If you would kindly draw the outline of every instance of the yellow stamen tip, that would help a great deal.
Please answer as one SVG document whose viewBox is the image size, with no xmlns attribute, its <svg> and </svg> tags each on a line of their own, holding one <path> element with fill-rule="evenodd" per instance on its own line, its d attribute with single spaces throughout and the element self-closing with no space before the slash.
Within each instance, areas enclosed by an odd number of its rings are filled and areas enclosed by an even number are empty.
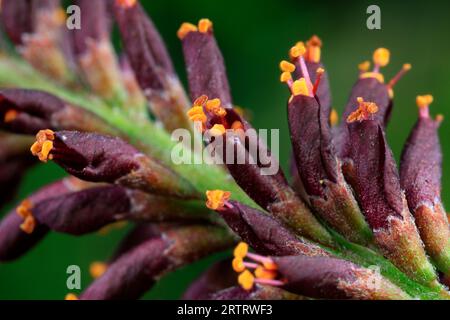
<svg viewBox="0 0 450 320">
<path fill-rule="evenodd" d="M 209 130 L 209 134 L 212 136 L 222 136 L 226 131 L 225 127 L 221 124 L 216 124 L 210 129 Z"/>
<path fill-rule="evenodd" d="M 255 274 L 256 278 L 261 279 L 263 279 L 272 280 L 276 278 L 277 274 L 276 272 L 269 270 L 268 270 L 261 266 L 260 266 L 255 269 Z"/>
<path fill-rule="evenodd" d="M 209 111 L 213 109 L 221 106 L 221 100 L 218 98 L 214 98 L 216 99 L 212 99 L 208 101 L 207 101 L 205 106 L 208 111 Z"/>
<path fill-rule="evenodd" d="M 181 25 L 177 32 L 177 35 L 180 40 L 184 39 L 190 32 L 194 32 L 198 31 L 198 27 L 190 23 L 188 23 L 186 22 Z"/>
<path fill-rule="evenodd" d="M 211 21 L 211 20 L 204 18 L 206 19 L 201 19 L 198 23 L 198 31 L 202 33 L 207 33 L 211 31 L 213 26 L 213 24 Z"/>
<path fill-rule="evenodd" d="M 135 5 L 137 1 L 138 0 L 117 0 L 118 5 L 125 8 L 129 8 Z"/>
<path fill-rule="evenodd" d="M 25 233 L 30 234 L 33 232 L 36 225 L 36 223 L 35 218 L 31 215 L 30 215 L 25 218 L 24 222 L 20 225 L 20 229 L 25 232 Z"/>
<path fill-rule="evenodd" d="M 4 116 L 4 122 L 7 123 L 11 122 L 15 120 L 19 114 L 16 110 L 12 109 L 11 109 L 7 111 Z"/>
<path fill-rule="evenodd" d="M 431 95 L 420 95 L 416 97 L 416 102 L 418 107 L 421 108 L 425 108 L 429 106 L 434 100 L 433 96 Z"/>
<path fill-rule="evenodd" d="M 244 128 L 244 127 L 241 121 L 234 121 L 231 127 L 232 130 L 243 130 Z"/>
<path fill-rule="evenodd" d="M 309 96 L 309 91 L 306 82 L 307 81 L 303 78 L 300 79 L 295 81 L 294 81 L 292 85 L 292 93 L 295 97 L 296 96 L 300 95 Z"/>
<path fill-rule="evenodd" d="M 374 64 L 375 64 L 381 67 L 385 67 L 388 63 L 389 65 L 390 57 L 390 52 L 388 49 L 384 48 L 378 48 L 378 49 L 374 51 L 373 58 Z"/>
<path fill-rule="evenodd" d="M 248 291 L 252 289 L 254 284 L 254 277 L 250 271 L 246 270 L 240 274 L 238 278 L 238 282 L 241 286 L 243 289 Z"/>
<path fill-rule="evenodd" d="M 282 60 L 279 65 L 281 70 L 281 71 L 286 72 L 291 72 L 291 73 L 295 71 L 295 65 L 285 60 Z"/>
<path fill-rule="evenodd" d="M 337 109 L 332 109 L 330 113 L 330 125 L 333 127 L 337 125 L 339 121 L 339 116 L 337 111 L 335 110 Z"/>
<path fill-rule="evenodd" d="M 29 199 L 25 199 L 25 200 L 21 202 L 21 203 L 16 209 L 16 213 L 21 217 L 24 219 L 28 216 L 32 215 L 32 213 L 31 209 L 33 208 L 33 204 L 32 203 Z"/>
<path fill-rule="evenodd" d="M 237 258 L 241 258 L 241 259 L 245 258 L 248 252 L 249 247 L 247 246 L 249 245 L 244 242 L 240 242 L 235 248 L 233 252 L 234 257 Z"/>
<path fill-rule="evenodd" d="M 78 300 L 78 299 L 77 295 L 76 295 L 72 293 L 69 293 L 65 296 L 65 300 Z"/>
<path fill-rule="evenodd" d="M 206 205 L 209 209 L 214 210 L 220 210 L 224 207 L 226 202 L 230 199 L 231 195 L 231 192 L 227 191 L 219 190 L 207 190 L 206 193 L 207 200 Z"/>
<path fill-rule="evenodd" d="M 358 66 L 359 71 L 363 72 L 367 72 L 370 68 L 371 64 L 370 61 L 365 61 L 361 63 Z"/>
<path fill-rule="evenodd" d="M 352 123 L 352 122 L 365 120 L 369 119 L 369 116 L 378 112 L 378 107 L 376 103 L 370 102 L 365 102 L 363 98 L 358 96 L 357 101 L 359 105 L 357 109 L 348 116 L 347 121 L 348 123 Z"/>
<path fill-rule="evenodd" d="M 103 275 L 106 272 L 108 265 L 105 263 L 97 261 L 96 261 L 92 263 L 91 262 L 89 269 L 90 274 L 92 278 L 96 279 Z"/>
<path fill-rule="evenodd" d="M 322 47 L 322 41 L 317 35 L 313 35 L 307 42 L 307 46 L 311 46 Z"/>
<path fill-rule="evenodd" d="M 366 72 L 362 74 L 361 74 L 360 78 L 362 79 L 373 78 L 377 79 L 380 83 L 384 83 L 384 77 L 381 73 L 373 72 Z"/>
<path fill-rule="evenodd" d="M 321 75 L 324 73 L 325 73 L 325 72 L 324 68 L 319 67 L 316 71 L 316 74 Z"/>
<path fill-rule="evenodd" d="M 240 273 L 244 271 L 245 270 L 245 266 L 242 258 L 238 257 L 237 257 L 232 260 L 232 267 L 235 272 Z"/>
<path fill-rule="evenodd" d="M 442 123 L 440 122 L 444 121 L 444 116 L 442 114 L 438 114 L 436 117 L 436 122 Z"/>
<path fill-rule="evenodd" d="M 280 78 L 280 82 L 283 82 L 284 83 L 289 81 L 292 80 L 292 77 L 290 72 L 282 72 Z"/>
<path fill-rule="evenodd" d="M 403 70 L 407 71 L 411 70 L 412 66 L 411 64 L 407 63 L 408 64 L 404 64 L 402 68 L 403 68 Z"/>
<path fill-rule="evenodd" d="M 203 108 L 202 106 L 194 105 L 192 108 L 187 111 L 187 115 L 190 120 L 194 122 L 201 121 L 199 122 L 205 123 L 207 120 L 207 118 L 203 110 Z"/>
<path fill-rule="evenodd" d="M 214 99 L 206 101 L 205 105 L 205 109 L 209 112 L 210 112 L 216 115 L 217 116 L 222 117 L 226 116 L 227 112 L 226 111 L 222 106 L 221 108 L 221 100 L 217 98 L 215 99 Z"/>
<path fill-rule="evenodd" d="M 38 157 L 41 162 L 46 162 L 54 157 L 50 153 L 53 148 L 53 142 L 55 138 L 53 130 L 45 129 L 47 130 L 41 130 L 37 133 L 36 138 L 36 142 L 31 146 L 30 150 L 33 155 Z"/>
</svg>

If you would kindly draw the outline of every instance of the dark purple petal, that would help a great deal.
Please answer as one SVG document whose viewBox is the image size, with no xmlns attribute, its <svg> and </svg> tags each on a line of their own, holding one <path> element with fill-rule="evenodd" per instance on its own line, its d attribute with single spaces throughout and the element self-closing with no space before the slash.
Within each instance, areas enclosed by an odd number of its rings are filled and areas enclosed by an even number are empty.
<svg viewBox="0 0 450 320">
<path fill-rule="evenodd" d="M 351 94 L 342 116 L 342 122 L 336 131 L 335 140 L 336 149 L 341 157 L 346 157 L 348 152 L 348 130 L 346 121 L 349 115 L 355 110 L 358 105 L 357 98 L 362 97 L 366 101 L 375 103 L 378 107 L 378 113 L 374 115 L 374 119 L 378 121 L 382 126 L 386 126 L 392 107 L 392 102 L 389 96 L 389 91 L 386 85 L 373 78 L 368 78 L 364 79 L 358 79 L 352 89 Z"/>
<path fill-rule="evenodd" d="M 27 252 L 43 239 L 47 234 L 49 230 L 46 226 L 37 224 L 32 233 L 28 234 L 21 230 L 20 227 L 24 220 L 14 211 L 4 217 L 0 224 L 0 262 L 5 262 L 14 260 L 20 257 Z"/>
<path fill-rule="evenodd" d="M 317 196 L 324 197 L 324 188 L 323 181 L 327 180 L 337 183 L 337 165 L 336 158 L 333 147 L 331 143 L 331 136 L 327 117 L 324 110 L 315 98 L 300 95 L 293 98 L 288 105 L 288 117 L 294 154 L 300 176 L 307 193 L 312 196 Z"/>
<path fill-rule="evenodd" d="M 132 190 L 117 186 L 101 186 L 67 194 L 39 202 L 32 209 L 33 215 L 39 223 L 44 224 L 54 231 L 78 235 L 94 232 L 109 224 L 123 220 L 146 221 L 150 222 L 199 220 L 207 221 L 210 213 L 201 202 L 188 202 L 175 199 L 156 196 L 136 190 Z"/>
<path fill-rule="evenodd" d="M 165 74 L 173 74 L 173 69 L 169 54 L 157 30 L 138 2 L 130 6 L 123 5 L 116 1 L 115 8 L 115 16 L 120 30 L 124 48 L 141 87 L 144 91 L 148 89 L 155 90 L 164 90 Z"/>
<path fill-rule="evenodd" d="M 32 13 L 30 1 L 26 0 L 6 0 L 1 2 L 1 13 L 2 21 L 5 31 L 8 35 L 12 42 L 17 45 L 22 44 L 23 39 L 21 38 L 24 34 L 32 32 L 33 28 Z"/>
<path fill-rule="evenodd" d="M 367 120 L 360 122 L 354 122 L 349 124 L 350 158 L 352 160 L 351 171 L 349 180 L 354 182 L 353 187 L 357 195 L 360 204 L 365 213 L 366 218 L 368 222 L 373 229 L 385 228 L 389 226 L 389 217 L 396 217 L 400 218 L 403 208 L 402 192 L 400 187 L 399 178 L 392 152 L 387 144 L 383 131 L 378 121 L 374 120 Z"/>
<path fill-rule="evenodd" d="M 282 279 L 285 279 L 286 283 L 283 288 L 294 293 L 314 298 L 337 299 L 359 299 L 372 300 L 376 299 L 381 300 L 392 299 L 396 300 L 401 299 L 409 299 L 410 297 L 400 289 L 379 274 L 372 270 L 362 268 L 347 261 L 333 258 L 319 257 L 292 256 L 290 257 L 278 257 L 272 258 L 278 267 L 278 271 Z"/>
<path fill-rule="evenodd" d="M 304 196 L 315 211 L 332 227 L 351 241 L 362 244 L 367 244 L 371 239 L 371 233 L 360 210 L 351 190 L 343 178 L 340 166 L 338 162 L 332 142 L 329 121 L 329 116 L 325 114 L 325 109 L 320 106 L 316 98 L 298 95 L 291 100 L 288 105 L 288 115 L 291 138 L 297 170 L 300 180 L 297 184 L 305 192 Z"/>
<path fill-rule="evenodd" d="M 244 242 L 248 243 L 251 247 L 259 253 L 265 255 L 273 255 L 280 256 L 301 254 L 311 256 L 329 256 L 327 252 L 318 246 L 298 237 L 278 221 L 264 213 L 235 201 L 230 201 L 231 206 L 226 206 L 218 212 L 234 232 L 240 236 Z"/>
<path fill-rule="evenodd" d="M 428 116 L 420 116 L 418 121 L 412 131 L 404 148 L 401 160 L 401 183 L 402 187 L 405 191 L 406 197 L 409 207 L 415 218 L 416 223 L 427 252 L 433 260 L 440 271 L 444 273 L 447 278 L 450 274 L 450 229 L 446 213 L 441 202 L 441 186 L 442 164 L 442 156 L 438 133 L 439 122 L 432 119 Z"/>
<path fill-rule="evenodd" d="M 170 262 L 162 253 L 166 251 L 171 246 L 168 242 L 162 238 L 155 238 L 139 245 L 130 251 L 124 254 L 109 266 L 105 273 L 99 278 L 80 295 L 80 299 L 87 300 L 97 300 L 136 299 L 152 287 L 155 282 L 155 277 L 164 271 L 170 266 Z"/>
<path fill-rule="evenodd" d="M 219 98 L 224 106 L 231 107 L 232 101 L 223 58 L 214 36 L 211 32 L 204 33 L 202 32 L 194 31 L 188 33 L 182 40 L 183 49 L 188 78 L 191 100 L 193 101 L 201 95 L 205 95 L 212 99 Z"/>
<path fill-rule="evenodd" d="M 442 166 L 442 154 L 437 130 L 439 126 L 439 123 L 430 118 L 424 118 L 420 117 L 411 133 L 407 141 L 402 154 L 400 172 L 402 188 L 405 190 L 406 197 L 411 210 L 415 210 L 419 205 L 424 204 L 433 206 L 440 201 Z"/>
<path fill-rule="evenodd" d="M 349 123 L 349 141 L 351 162 L 346 164 L 344 171 L 355 192 L 365 216 L 374 233 L 377 244 L 385 255 L 399 268 L 417 281 L 427 285 L 437 285 L 436 275 L 433 267 L 429 262 L 424 250 L 423 245 L 406 204 L 400 185 L 398 174 L 392 152 L 387 144 L 381 124 L 376 120 L 365 120 Z"/>
<path fill-rule="evenodd" d="M 255 202 L 291 227 L 299 234 L 305 237 L 326 245 L 333 245 L 333 241 L 328 232 L 317 220 L 307 206 L 296 195 L 286 181 L 283 174 L 278 171 L 278 174 L 272 175 L 264 175 L 262 169 L 257 163 L 253 164 L 246 160 L 244 164 L 239 164 L 236 157 L 232 162 L 226 161 L 228 170 L 237 183 Z M 239 152 L 248 155 L 244 145 L 240 140 L 235 137 L 226 134 L 226 143 L 234 147 L 237 152 L 234 153 L 235 158 Z"/>
<path fill-rule="evenodd" d="M 80 235 L 96 231 L 108 224 L 117 221 L 119 215 L 129 212 L 131 204 L 128 196 L 126 190 L 118 186 L 108 186 L 104 187 L 98 187 L 64 195 L 39 202 L 33 207 L 32 211 L 33 215 L 40 224 L 44 224 L 54 231 L 67 233 L 76 235 Z"/>
<path fill-rule="evenodd" d="M 71 33 L 73 34 L 75 54 L 79 55 L 84 53 L 88 47 L 88 41 L 101 41 L 109 38 L 110 28 L 110 23 L 107 10 L 107 1 L 101 0 L 77 0 L 73 3 L 79 6 L 82 13 L 81 28 L 72 30 Z"/>
<path fill-rule="evenodd" d="M 72 130 L 95 131 L 103 133 L 117 134 L 117 130 L 113 129 L 101 119 L 92 113 L 84 109 L 71 105 L 55 96 L 45 92 L 36 90 L 20 89 L 2 89 L 0 92 L 0 118 L 3 120 L 1 125 L 6 129 L 13 132 L 28 134 L 35 134 L 40 130 L 51 128 L 55 130 Z M 8 118 L 7 113 L 14 113 Z"/>
<path fill-rule="evenodd" d="M 0 208 L 13 198 L 24 174 L 28 169 L 36 163 L 34 159 L 30 156 L 29 148 L 32 142 L 28 136 L 15 135 L 7 133 L 0 132 L 0 190 L 3 190 L 0 194 Z"/>
<path fill-rule="evenodd" d="M 17 258 L 24 254 L 41 240 L 47 234 L 49 230 L 47 227 L 37 223 L 32 233 L 28 234 L 21 230 L 20 225 L 25 221 L 17 213 L 15 208 L 5 216 L 0 224 L 0 261 L 9 261 Z M 64 179 L 44 187 L 30 196 L 28 199 L 32 205 L 46 199 L 63 195 L 77 188 L 77 184 L 75 184 L 68 179 Z"/>
<path fill-rule="evenodd" d="M 185 198 L 194 198 L 199 195 L 191 184 L 166 167 L 141 153 L 124 141 L 118 138 L 91 133 L 85 133 L 74 131 L 58 131 L 50 134 L 54 136 L 49 139 L 53 144 L 50 156 L 54 161 L 71 174 L 87 181 L 117 183 L 131 188 L 143 190 L 162 195 L 170 195 Z M 37 134 L 39 141 L 41 132 Z"/>
</svg>

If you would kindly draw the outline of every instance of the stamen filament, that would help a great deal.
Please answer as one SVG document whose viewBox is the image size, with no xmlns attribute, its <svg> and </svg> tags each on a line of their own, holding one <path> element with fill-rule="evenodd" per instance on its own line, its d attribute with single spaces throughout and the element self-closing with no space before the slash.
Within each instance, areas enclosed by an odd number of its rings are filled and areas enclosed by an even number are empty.
<svg viewBox="0 0 450 320">
<path fill-rule="evenodd" d="M 313 94 L 316 95 L 317 91 L 321 81 L 322 77 L 322 76 L 324 73 L 324 69 L 322 68 L 318 68 L 316 72 L 317 74 L 316 80 L 313 89 Z"/>
<path fill-rule="evenodd" d="M 307 88 L 308 86 L 308 91 L 311 92 L 313 91 L 313 86 L 311 80 L 306 64 L 304 57 L 302 55 L 298 57 L 298 59 L 303 76 L 306 82 Z"/>
<path fill-rule="evenodd" d="M 389 82 L 387 86 L 389 88 L 393 88 L 396 84 L 411 68 L 411 64 L 404 64 L 402 68 Z"/>
<path fill-rule="evenodd" d="M 256 278 L 255 280 L 254 278 L 254 283 L 263 284 L 263 285 L 278 286 L 283 286 L 285 284 L 284 282 L 280 280 L 276 280 L 264 279 Z"/>
</svg>

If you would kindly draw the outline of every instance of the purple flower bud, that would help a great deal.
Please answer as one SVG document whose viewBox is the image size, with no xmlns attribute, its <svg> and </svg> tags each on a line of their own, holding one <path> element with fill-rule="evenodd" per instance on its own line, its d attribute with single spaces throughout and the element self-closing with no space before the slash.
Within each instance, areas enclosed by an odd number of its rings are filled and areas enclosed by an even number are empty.
<svg viewBox="0 0 450 320">
<path fill-rule="evenodd" d="M 81 179 L 94 182 L 103 182 L 116 183 L 127 187 L 144 190 L 156 194 L 177 196 L 183 198 L 195 198 L 199 196 L 191 184 L 166 167 L 141 153 L 121 139 L 108 136 L 104 136 L 93 133 L 85 133 L 74 131 L 64 131 L 54 132 L 50 130 L 42 130 L 37 135 L 37 141 L 31 148 L 33 154 L 43 161 L 52 159 L 69 173 Z"/>
<path fill-rule="evenodd" d="M 0 224 L 0 261 L 8 261 L 16 259 L 29 250 L 41 240 L 47 234 L 49 230 L 46 226 L 42 225 L 38 222 L 35 222 L 34 230 L 30 230 L 32 233 L 27 233 L 22 230 L 21 226 L 24 222 L 24 218 L 18 215 L 18 211 L 21 206 L 19 206 L 6 215 Z M 34 204 L 49 198 L 61 196 L 80 187 L 82 187 L 73 180 L 65 179 L 44 187 L 30 196 L 27 200 L 28 204 L 32 207 Z"/>
<path fill-rule="evenodd" d="M 350 240 L 357 243 L 366 244 L 371 241 L 371 233 L 350 188 L 345 181 L 331 141 L 331 135 L 329 121 L 329 116 L 325 114 L 325 110 L 320 106 L 316 98 L 298 94 L 291 99 L 288 105 L 288 115 L 292 144 L 298 173 L 302 183 L 307 201 L 312 207 L 324 220 Z"/>
<path fill-rule="evenodd" d="M 32 32 L 33 28 L 32 17 L 31 3 L 27 0 L 6 0 L 1 2 L 1 13 L 2 21 L 5 31 L 8 35 L 13 43 L 17 45 L 22 44 L 23 39 L 22 37 L 24 34 Z"/>
<path fill-rule="evenodd" d="M 418 101 L 420 108 L 420 116 L 407 141 L 402 154 L 400 171 L 401 181 L 409 207 L 415 218 L 416 223 L 427 252 L 435 263 L 437 267 L 446 277 L 450 277 L 450 230 L 447 216 L 441 201 L 442 154 L 438 134 L 438 129 L 441 119 L 434 120 L 429 116 L 428 103 L 422 104 L 420 100 L 428 96 L 419 96 Z"/>
<path fill-rule="evenodd" d="M 78 55 L 85 53 L 88 48 L 90 42 L 100 42 L 109 39 L 110 27 L 110 23 L 107 10 L 107 1 L 101 0 L 77 0 L 73 3 L 79 6 L 82 13 L 81 28 L 70 31 L 73 35 L 75 53 Z"/>
<path fill-rule="evenodd" d="M 205 95 L 211 98 L 219 98 L 226 107 L 232 107 L 232 101 L 223 58 L 214 36 L 212 28 L 212 24 L 209 20 L 205 19 L 199 22 L 199 26 L 201 30 L 192 29 L 191 31 L 186 30 L 186 26 L 197 27 L 186 23 L 181 26 L 178 32 L 178 35 L 182 42 L 184 55 L 188 78 L 191 100 L 193 101 L 202 95 Z"/>
<path fill-rule="evenodd" d="M 76 235 L 80 235 L 96 231 L 108 224 L 117 221 L 116 216 L 130 211 L 130 203 L 125 190 L 118 186 L 106 186 L 93 188 L 48 199 L 37 203 L 32 209 L 32 214 L 40 224 L 44 224 L 54 231 L 67 233 Z"/>
<path fill-rule="evenodd" d="M 38 70 L 54 79 L 73 86 L 76 82 L 72 73 L 74 65 L 70 41 L 67 36 L 66 21 L 63 9 L 60 6 L 60 0 L 43 0 L 29 1 L 21 0 L 17 1 L 7 0 L 2 3 L 2 18 L 6 33 L 10 36 L 11 40 L 17 45 L 18 50 L 25 59 Z"/>
<path fill-rule="evenodd" d="M 279 222 L 270 216 L 260 211 L 244 205 L 235 201 L 229 201 L 230 206 L 225 206 L 218 211 L 223 218 L 234 232 L 240 236 L 244 242 L 248 243 L 252 248 L 261 254 L 266 255 L 274 255 L 279 256 L 303 254 L 309 256 L 328 256 L 329 254 L 317 245 L 310 242 L 297 236 Z"/>
<path fill-rule="evenodd" d="M 358 104 L 358 98 L 363 98 L 364 101 L 369 101 L 375 103 L 378 107 L 378 112 L 372 116 L 376 120 L 383 126 L 386 124 L 389 116 L 392 105 L 389 96 L 389 91 L 386 85 L 375 78 L 365 78 L 363 79 L 358 79 L 352 89 L 351 94 L 342 116 L 342 122 L 338 128 L 336 128 L 336 134 L 335 145 L 340 157 L 343 158 L 347 157 L 349 147 L 348 144 L 348 127 L 346 120 L 355 109 Z"/>
<path fill-rule="evenodd" d="M 26 136 L 16 135 L 0 132 L 0 188 L 2 191 L 0 194 L 0 208 L 13 198 L 23 175 L 29 168 L 35 164 L 35 160 L 29 155 L 30 137 Z"/>
<path fill-rule="evenodd" d="M 301 177 L 307 193 L 312 196 L 325 197 L 323 180 L 328 180 L 335 183 L 337 182 L 337 162 L 331 142 L 331 136 L 328 123 L 328 118 L 325 114 L 324 110 L 315 98 L 302 95 L 297 95 L 289 102 L 288 109 L 288 117 L 295 160 L 298 165 L 298 171 Z"/>
<path fill-rule="evenodd" d="M 78 235 L 94 232 L 107 225 L 117 221 L 128 220 L 154 222 L 171 221 L 206 220 L 210 214 L 204 205 L 200 206 L 201 202 L 195 203 L 151 195 L 137 190 L 131 190 L 118 186 L 101 186 L 67 194 L 38 202 L 32 209 L 32 213 L 38 222 L 47 226 L 54 231 Z"/>
<path fill-rule="evenodd" d="M 277 266 L 277 271 L 286 284 L 282 288 L 294 293 L 314 298 L 337 299 L 392 300 L 407 299 L 411 298 L 399 288 L 373 270 L 362 268 L 347 261 L 328 257 L 317 257 L 292 256 L 288 257 L 274 257 L 273 260 Z"/>
<path fill-rule="evenodd" d="M 115 1 L 115 17 L 121 33 L 124 48 L 131 65 L 135 72 L 139 83 L 143 90 L 164 90 L 165 74 L 173 74 L 173 67 L 167 50 L 158 32 L 150 19 L 137 1 L 130 5 L 123 4 L 119 1 Z"/>
<path fill-rule="evenodd" d="M 98 132 L 115 134 L 118 133 L 102 120 L 92 113 L 84 109 L 72 105 L 51 94 L 42 91 L 23 89 L 4 89 L 0 91 L 0 116 L 3 121 L 2 126 L 8 130 L 14 132 L 28 134 L 35 134 L 40 130 L 51 128 L 57 130 L 65 129 L 70 130 L 96 131 Z"/>
<path fill-rule="evenodd" d="M 401 188 L 398 174 L 392 152 L 387 144 L 383 130 L 379 121 L 366 118 L 371 112 L 366 113 L 358 109 L 354 115 L 359 117 L 360 113 L 362 118 L 349 124 L 349 146 L 351 163 L 346 164 L 345 172 L 347 177 L 356 193 L 358 199 L 365 216 L 374 233 L 376 242 L 384 254 L 388 258 L 399 268 L 415 280 L 427 285 L 436 285 L 436 275 L 426 256 L 423 245 L 406 204 Z M 353 113 L 349 118 L 354 119 Z M 376 112 L 375 108 L 371 111 Z"/>
</svg>

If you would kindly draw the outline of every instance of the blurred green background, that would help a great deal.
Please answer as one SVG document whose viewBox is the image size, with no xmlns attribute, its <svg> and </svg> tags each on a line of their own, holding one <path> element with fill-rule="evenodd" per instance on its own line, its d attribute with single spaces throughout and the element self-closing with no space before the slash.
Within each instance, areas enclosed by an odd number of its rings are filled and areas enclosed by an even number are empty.
<svg viewBox="0 0 450 320">
<path fill-rule="evenodd" d="M 389 141 L 398 160 L 404 142 L 416 118 L 415 95 L 425 93 L 432 93 L 436 99 L 431 109 L 433 114 L 441 113 L 450 116 L 447 107 L 450 103 L 450 20 L 448 16 L 450 1 L 309 1 L 279 0 L 253 1 L 222 0 L 168 1 L 142 1 L 165 39 L 181 78 L 185 79 L 180 44 L 175 34 L 180 24 L 185 21 L 196 22 L 199 18 L 208 17 L 214 22 L 215 33 L 225 58 L 235 103 L 252 111 L 252 121 L 256 128 L 279 128 L 281 139 L 281 161 L 285 167 L 290 152 L 285 103 L 289 92 L 279 81 L 278 62 L 286 57 L 288 49 L 298 40 L 306 40 L 313 34 L 319 35 L 324 42 L 323 60 L 330 75 L 335 108 L 341 111 L 357 74 L 357 64 L 370 58 L 374 49 L 381 46 L 391 49 L 391 64 L 383 70 L 387 79 L 396 73 L 405 62 L 412 63 L 413 69 L 396 87 L 395 107 L 388 131 Z M 66 293 L 66 267 L 75 263 L 82 268 L 82 289 L 92 281 L 87 270 L 91 261 L 107 259 L 127 229 L 113 231 L 105 236 L 97 234 L 79 238 L 52 233 L 37 247 L 18 261 L 0 266 L 0 299 L 63 299 Z M 143 298 L 172 299 L 180 297 L 187 285 L 218 256 L 214 256 L 165 277 Z M 21 187 L 18 199 L 22 198 L 40 186 L 64 175 L 63 171 L 52 164 L 36 166 L 26 177 Z M 382 30 L 369 31 L 366 27 L 366 9 L 371 3 L 381 6 Z M 444 166 L 443 197 L 445 203 L 450 204 L 450 160 Z M 449 136 L 450 126 L 445 121 L 440 131 L 445 159 L 450 158 Z"/>
</svg>

